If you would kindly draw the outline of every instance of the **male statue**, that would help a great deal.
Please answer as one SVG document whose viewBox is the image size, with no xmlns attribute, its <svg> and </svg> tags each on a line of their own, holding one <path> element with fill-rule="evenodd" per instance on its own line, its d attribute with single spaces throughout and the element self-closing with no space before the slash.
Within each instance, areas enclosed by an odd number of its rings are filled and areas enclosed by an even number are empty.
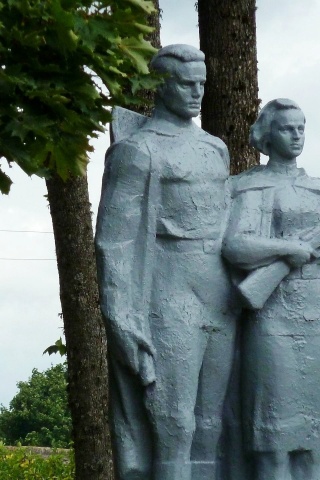
<svg viewBox="0 0 320 480">
<path fill-rule="evenodd" d="M 160 50 L 151 63 L 151 68 L 166 75 L 164 82 L 158 88 L 153 116 L 131 135 L 114 144 L 108 151 L 97 224 L 96 243 L 101 309 L 105 320 L 109 342 L 111 378 L 111 418 L 117 478 L 121 480 L 203 480 L 215 478 L 217 445 L 221 432 L 222 408 L 232 363 L 236 316 L 232 309 L 230 285 L 220 252 L 222 231 L 225 220 L 225 181 L 228 175 L 229 161 L 227 148 L 221 140 L 208 134 L 193 123 L 192 118 L 199 114 L 206 76 L 204 54 L 196 48 L 186 45 L 170 45 Z"/>
</svg>

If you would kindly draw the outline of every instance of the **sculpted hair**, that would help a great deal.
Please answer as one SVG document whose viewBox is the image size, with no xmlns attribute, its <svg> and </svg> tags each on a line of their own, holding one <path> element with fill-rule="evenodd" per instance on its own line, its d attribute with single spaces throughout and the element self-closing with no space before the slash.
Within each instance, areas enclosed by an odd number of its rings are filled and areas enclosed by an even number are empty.
<svg viewBox="0 0 320 480">
<path fill-rule="evenodd" d="M 173 75 L 175 74 L 175 69 L 178 60 L 179 61 L 184 63 L 189 62 L 204 62 L 205 56 L 203 52 L 196 48 L 192 46 L 184 44 L 173 44 L 162 48 L 153 58 L 150 64 L 150 68 L 160 73 L 169 73 Z"/>
<path fill-rule="evenodd" d="M 271 101 L 266 104 L 261 110 L 255 123 L 251 126 L 250 131 L 249 140 L 249 144 L 265 155 L 269 155 L 269 138 L 271 129 L 271 125 L 275 115 L 279 111 L 292 109 L 301 110 L 297 103 L 289 99 L 284 98 L 280 98 Z"/>
</svg>

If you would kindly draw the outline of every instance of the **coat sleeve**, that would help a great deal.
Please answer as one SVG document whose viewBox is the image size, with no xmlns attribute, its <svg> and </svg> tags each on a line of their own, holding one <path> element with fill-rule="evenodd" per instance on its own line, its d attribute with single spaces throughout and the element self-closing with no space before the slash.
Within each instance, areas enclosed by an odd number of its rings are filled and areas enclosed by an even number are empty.
<svg viewBox="0 0 320 480">
<path fill-rule="evenodd" d="M 98 213 L 95 239 L 101 309 L 105 318 L 119 326 L 124 330 L 143 330 L 147 327 L 139 309 L 139 298 L 141 290 L 140 280 L 143 250 L 144 234 L 146 193 L 150 174 L 150 155 L 133 142 L 125 141 L 111 147 L 107 153 L 105 171 L 103 179 L 101 198 Z"/>
<path fill-rule="evenodd" d="M 252 270 L 262 266 L 268 265 L 288 254 L 288 241 L 284 239 L 271 238 L 271 230 L 273 207 L 273 198 L 274 190 L 271 188 L 257 188 L 253 187 L 239 192 L 235 187 L 233 194 L 233 199 L 231 203 L 231 211 L 227 229 L 224 237 L 222 251 L 225 258 L 232 264 L 241 269 L 248 270 Z"/>
</svg>

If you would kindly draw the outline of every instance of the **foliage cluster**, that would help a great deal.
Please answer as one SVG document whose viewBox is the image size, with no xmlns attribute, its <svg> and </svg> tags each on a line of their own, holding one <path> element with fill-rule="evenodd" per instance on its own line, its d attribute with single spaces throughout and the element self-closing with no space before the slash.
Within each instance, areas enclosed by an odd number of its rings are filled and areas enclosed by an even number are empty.
<svg viewBox="0 0 320 480">
<path fill-rule="evenodd" d="M 49 457 L 45 458 L 40 455 L 34 454 L 22 447 L 15 450 L 11 450 L 0 444 L 0 480 L 47 480 L 51 479 L 62 480 L 74 480 L 74 460 L 72 450 L 62 454 L 53 452 Z"/>
<path fill-rule="evenodd" d="M 34 369 L 29 380 L 25 382 L 18 382 L 18 392 L 12 400 L 8 409 L 3 406 L 0 407 L 0 439 L 8 445 L 15 445 L 19 442 L 23 445 L 29 445 L 46 447 L 65 448 L 70 447 L 71 437 L 71 420 L 67 402 L 67 395 L 66 368 L 64 364 L 59 364 L 43 372 Z"/>
<path fill-rule="evenodd" d="M 47 177 L 54 170 L 64 179 L 71 175 L 84 173 L 88 159 L 88 152 L 92 151 L 89 140 L 105 129 L 104 125 L 111 120 L 110 105 L 138 102 L 133 97 L 141 89 L 155 87 L 159 80 L 149 74 L 148 62 L 156 50 L 142 37 L 153 30 L 147 26 L 147 15 L 154 11 L 153 2 L 144 0 L 0 0 L 0 155 L 10 163 L 15 162 L 28 174 L 36 174 Z M 0 192 L 8 193 L 12 182 L 0 168 Z"/>
</svg>

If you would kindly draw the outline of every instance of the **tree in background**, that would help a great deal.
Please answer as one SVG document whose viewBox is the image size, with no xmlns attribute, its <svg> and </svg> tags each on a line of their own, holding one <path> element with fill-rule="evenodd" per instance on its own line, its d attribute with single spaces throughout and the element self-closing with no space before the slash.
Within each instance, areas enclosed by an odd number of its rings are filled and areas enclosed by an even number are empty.
<svg viewBox="0 0 320 480">
<path fill-rule="evenodd" d="M 160 21 L 161 17 L 161 10 L 159 6 L 159 0 L 152 0 L 154 7 L 155 11 L 150 15 L 148 17 L 148 24 L 153 30 L 146 37 L 146 38 L 156 49 L 160 49 L 161 47 L 160 31 L 161 25 Z"/>
<path fill-rule="evenodd" d="M 155 51 L 142 37 L 152 31 L 146 24 L 146 15 L 150 15 L 154 8 L 152 2 L 143 0 L 53 0 L 46 2 L 39 0 L 10 0 L 0 3 L 0 52 L 1 56 L 0 77 L 0 155 L 10 163 L 15 162 L 29 175 L 34 173 L 46 178 L 55 239 L 60 285 L 60 292 L 66 340 L 68 366 L 69 402 L 72 418 L 77 480 L 104 480 L 112 478 L 108 417 L 106 346 L 104 328 L 99 308 L 90 206 L 86 175 L 86 165 L 91 148 L 89 139 L 104 131 L 103 125 L 112 118 L 108 108 L 114 104 L 135 103 L 138 89 L 153 87 L 158 82 L 148 74 L 148 61 Z M 0 191 L 8 193 L 11 181 L 0 169 Z"/>
<path fill-rule="evenodd" d="M 259 162 L 259 155 L 249 144 L 249 129 L 256 119 L 260 102 L 258 98 L 257 56 L 256 39 L 256 0 L 198 0 L 197 4 L 199 21 L 200 48 L 206 54 L 207 78 L 202 106 L 202 128 L 210 133 L 223 139 L 228 147 L 231 159 L 231 173 L 236 174 Z M 240 404 L 240 355 L 238 338 L 235 353 L 235 366 L 230 382 L 230 388 L 226 408 L 228 414 L 225 426 L 224 461 L 222 476 L 224 480 L 246 480 L 248 476 L 247 466 L 242 449 L 242 442 Z"/>
<path fill-rule="evenodd" d="M 138 103 L 137 93 L 140 89 L 154 87 L 157 81 L 148 72 L 148 61 L 155 52 L 150 43 L 142 38 L 153 30 L 146 23 L 146 16 L 154 11 L 153 1 L 137 0 L 52 0 L 48 3 L 37 0 L 10 0 L 4 3 L 0 2 L 1 21 L 0 28 L 0 48 L 1 56 L 0 77 L 1 85 L 0 136 L 1 140 L 0 155 L 10 163 L 15 161 L 28 175 L 35 174 L 48 178 L 55 172 L 65 181 L 71 175 L 84 174 L 91 150 L 89 139 L 104 131 L 104 125 L 111 120 L 110 106 L 127 102 Z M 0 169 L 0 192 L 9 193 L 10 179 Z"/>
<path fill-rule="evenodd" d="M 159 6 L 159 0 L 152 0 L 154 7 L 155 11 L 147 17 L 148 25 L 154 30 L 145 37 L 156 49 L 161 49 L 160 29 L 161 27 L 160 22 L 161 14 L 161 10 Z M 129 105 L 129 109 L 138 113 L 148 116 L 150 116 L 154 105 L 154 91 L 149 89 L 145 89 L 140 92 L 144 99 L 143 103 L 134 105 L 134 104 Z"/>
<path fill-rule="evenodd" d="M 33 369 L 32 374 L 28 381 L 24 382 L 18 382 L 17 386 L 19 391 L 12 400 L 8 409 L 2 406 L 0 408 L 0 438 L 8 445 L 16 445 L 18 441 L 23 445 L 27 445 L 62 448 L 69 448 L 71 440 L 71 419 L 67 399 L 67 391 L 66 368 L 66 364 L 59 364 L 48 369 L 44 372 L 40 372 L 36 369 Z"/>
<path fill-rule="evenodd" d="M 202 128 L 212 134 L 222 138 L 228 147 L 231 159 L 231 173 L 236 174 L 259 162 L 259 155 L 248 143 L 249 129 L 257 117 L 259 102 L 258 93 L 256 34 L 256 0 L 198 0 L 197 4 L 199 20 L 200 48 L 206 55 L 207 79 L 202 107 Z"/>
</svg>

